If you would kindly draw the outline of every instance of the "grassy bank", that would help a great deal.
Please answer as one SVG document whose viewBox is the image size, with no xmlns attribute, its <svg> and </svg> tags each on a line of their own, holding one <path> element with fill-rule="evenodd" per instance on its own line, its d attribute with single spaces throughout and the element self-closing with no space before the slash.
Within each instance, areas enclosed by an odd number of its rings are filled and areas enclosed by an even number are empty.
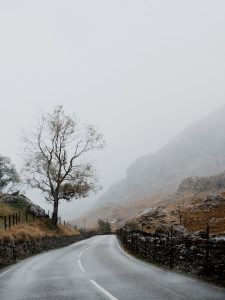
<svg viewBox="0 0 225 300">
<path fill-rule="evenodd" d="M 53 237 L 70 236 L 79 235 L 79 232 L 73 228 L 68 227 L 61 224 L 57 226 L 54 226 L 48 216 L 35 216 L 31 213 L 27 213 L 31 204 L 28 199 L 24 196 L 20 195 L 11 197 L 10 201 L 4 199 L 4 195 L 0 199 L 0 242 L 9 241 L 13 241 L 36 239 L 46 237 Z M 20 216 L 20 220 L 17 224 L 12 226 L 9 228 L 8 223 L 8 216 L 15 214 Z M 7 228 L 5 229 L 4 219 L 5 215 L 7 219 Z M 12 225 L 12 219 L 10 224 Z"/>
<path fill-rule="evenodd" d="M 79 235 L 78 231 L 72 228 L 70 228 L 61 224 L 56 227 L 52 224 L 51 220 L 43 217 L 40 217 L 33 221 L 34 222 L 22 223 L 14 226 L 7 230 L 3 229 L 0 230 L 0 242 L 3 242 L 9 240 L 26 240 L 47 237 L 54 237 L 66 236 Z"/>
</svg>

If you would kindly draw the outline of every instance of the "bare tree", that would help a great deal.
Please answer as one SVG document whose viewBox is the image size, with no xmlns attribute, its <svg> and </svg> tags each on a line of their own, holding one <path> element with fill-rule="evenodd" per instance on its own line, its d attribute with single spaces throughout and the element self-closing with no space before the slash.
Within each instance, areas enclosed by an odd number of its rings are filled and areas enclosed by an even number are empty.
<svg viewBox="0 0 225 300">
<path fill-rule="evenodd" d="M 87 197 L 90 191 L 96 191 L 98 188 L 98 179 L 94 170 L 93 164 L 89 162 L 87 155 L 90 151 L 103 148 L 104 145 L 103 136 L 95 130 L 93 126 L 88 125 L 82 126 L 74 116 L 69 116 L 65 114 L 62 106 L 59 105 L 54 108 L 53 113 L 43 114 L 34 131 L 30 134 L 25 134 L 25 149 L 24 153 L 25 167 L 27 182 L 32 188 L 37 188 L 46 194 L 46 201 L 53 201 L 53 211 L 52 220 L 54 224 L 57 224 L 58 218 L 58 209 L 59 201 L 63 199 L 69 201 L 74 198 Z"/>
</svg>

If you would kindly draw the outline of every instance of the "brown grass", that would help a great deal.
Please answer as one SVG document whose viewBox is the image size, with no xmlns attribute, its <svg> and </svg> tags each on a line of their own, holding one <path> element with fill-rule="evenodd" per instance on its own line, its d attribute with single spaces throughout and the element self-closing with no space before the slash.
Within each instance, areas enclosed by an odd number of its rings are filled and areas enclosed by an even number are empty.
<svg viewBox="0 0 225 300">
<path fill-rule="evenodd" d="M 223 204 L 216 208 L 211 209 L 207 211 L 204 211 L 198 210 L 195 212 L 185 211 L 183 214 L 183 225 L 190 231 L 206 230 L 207 224 L 209 224 L 209 229 L 210 233 L 215 234 L 224 234 L 225 232 L 225 204 Z"/>
<path fill-rule="evenodd" d="M 4 230 L 0 230 L 0 241 L 30 240 L 35 239 L 46 237 L 61 236 L 65 236 L 78 235 L 79 233 L 78 231 L 72 228 L 67 227 L 63 225 L 58 225 L 56 228 L 51 222 L 51 220 L 43 218 L 41 218 L 29 223 L 21 223 L 10 228 L 11 229 Z"/>
<path fill-rule="evenodd" d="M 225 203 L 222 202 L 216 205 L 208 207 L 204 205 L 204 201 L 208 195 L 207 193 L 200 193 L 196 195 L 186 193 L 184 197 L 178 198 L 171 202 L 163 206 L 161 206 L 160 211 L 165 213 L 165 216 L 156 218 L 152 218 L 147 216 L 143 216 L 136 218 L 141 229 L 141 223 L 144 222 L 145 224 L 143 230 L 147 232 L 153 232 L 159 227 L 163 226 L 169 229 L 173 225 L 180 225 L 179 213 L 179 209 L 181 216 L 181 224 L 190 232 L 203 231 L 207 231 L 207 224 L 209 224 L 209 230 L 210 234 L 216 234 L 225 235 Z M 221 191 L 219 194 L 225 198 L 225 192 Z"/>
<path fill-rule="evenodd" d="M 0 204 L 0 214 L 3 215 L 7 215 L 12 213 L 12 211 L 10 207 L 5 204 L 1 203 Z"/>
</svg>

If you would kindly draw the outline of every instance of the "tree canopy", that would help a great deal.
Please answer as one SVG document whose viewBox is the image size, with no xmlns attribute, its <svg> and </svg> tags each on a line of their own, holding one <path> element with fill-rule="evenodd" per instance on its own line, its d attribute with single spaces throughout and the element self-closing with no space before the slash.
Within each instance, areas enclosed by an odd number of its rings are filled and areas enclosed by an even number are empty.
<svg viewBox="0 0 225 300">
<path fill-rule="evenodd" d="M 111 227 L 109 222 L 107 221 L 109 220 L 105 221 L 101 219 L 98 219 L 98 225 L 100 234 L 101 233 L 111 233 Z"/>
<path fill-rule="evenodd" d="M 13 165 L 8 157 L 2 156 L 0 154 L 0 192 L 8 191 L 12 191 L 16 184 L 18 184 L 19 180 L 19 176 L 14 165 Z"/>
</svg>

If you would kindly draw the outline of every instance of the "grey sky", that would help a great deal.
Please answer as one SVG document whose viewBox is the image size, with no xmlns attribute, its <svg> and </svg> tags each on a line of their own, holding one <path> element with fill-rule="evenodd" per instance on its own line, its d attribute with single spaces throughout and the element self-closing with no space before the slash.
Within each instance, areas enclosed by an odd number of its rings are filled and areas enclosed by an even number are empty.
<svg viewBox="0 0 225 300">
<path fill-rule="evenodd" d="M 62 103 L 67 112 L 75 112 L 80 119 L 96 124 L 104 133 L 108 145 L 102 152 L 94 156 L 99 169 L 102 183 L 105 188 L 119 179 L 125 176 L 126 169 L 138 156 L 155 151 L 187 125 L 204 116 L 225 103 L 225 2 L 201 0 L 187 1 L 114 0 L 64 1 L 51 0 L 26 1 L 0 0 L 0 91 L 1 111 L 0 120 L 1 154 L 10 156 L 19 167 L 20 160 L 17 154 L 21 151 L 21 142 L 19 138 L 20 128 L 30 128 L 39 110 L 50 110 L 56 103 Z M 80 207 L 88 206 L 92 201 L 81 200 L 63 208 L 63 216 L 73 217 Z M 45 206 L 38 193 L 32 193 L 35 200 Z"/>
</svg>

